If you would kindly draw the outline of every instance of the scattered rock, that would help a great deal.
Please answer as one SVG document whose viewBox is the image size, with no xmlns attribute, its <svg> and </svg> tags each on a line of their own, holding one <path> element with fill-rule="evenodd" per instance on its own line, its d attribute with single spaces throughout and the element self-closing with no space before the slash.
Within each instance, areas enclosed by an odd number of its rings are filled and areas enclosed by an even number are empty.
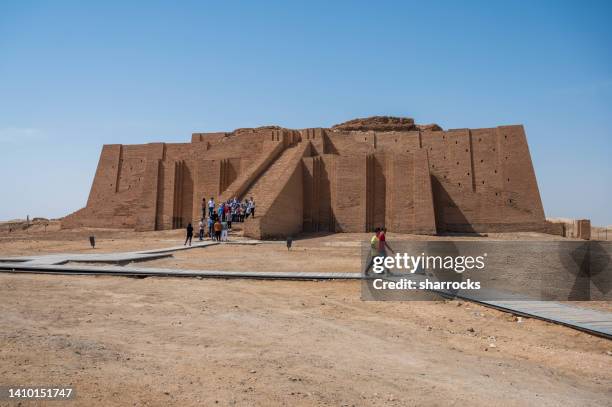
<svg viewBox="0 0 612 407">
<path fill-rule="evenodd" d="M 474 333 L 475 332 L 474 328 L 471 327 L 466 330 L 469 332 Z"/>
<path fill-rule="evenodd" d="M 438 124 L 429 124 L 419 125 L 414 123 L 414 119 L 405 117 L 381 116 L 373 116 L 371 117 L 354 119 L 332 126 L 332 130 L 349 131 L 418 131 L 441 131 L 442 129 Z"/>
<path fill-rule="evenodd" d="M 442 131 L 443 129 L 438 125 L 434 123 L 430 123 L 432 124 L 422 124 L 424 125 L 419 124 L 415 125 L 416 129 L 422 131 Z"/>
</svg>

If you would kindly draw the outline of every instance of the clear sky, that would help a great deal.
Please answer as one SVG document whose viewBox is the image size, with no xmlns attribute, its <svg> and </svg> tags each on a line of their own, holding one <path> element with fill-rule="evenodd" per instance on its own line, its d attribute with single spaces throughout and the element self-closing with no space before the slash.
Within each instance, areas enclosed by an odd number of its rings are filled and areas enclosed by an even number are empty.
<svg viewBox="0 0 612 407">
<path fill-rule="evenodd" d="M 85 205 L 103 143 L 135 144 L 155 141 L 188 142 L 192 132 L 222 130 L 271 124 L 294 128 L 328 126 L 356 117 L 375 115 L 398 115 L 414 117 L 418 123 L 436 122 L 445 128 L 485 127 L 524 123 L 547 217 L 591 218 L 596 225 L 612 225 L 612 1 L 482 1 L 416 2 L 355 1 L 253 2 L 21 1 L 0 1 L 0 220 L 30 216 L 60 217 Z"/>
</svg>

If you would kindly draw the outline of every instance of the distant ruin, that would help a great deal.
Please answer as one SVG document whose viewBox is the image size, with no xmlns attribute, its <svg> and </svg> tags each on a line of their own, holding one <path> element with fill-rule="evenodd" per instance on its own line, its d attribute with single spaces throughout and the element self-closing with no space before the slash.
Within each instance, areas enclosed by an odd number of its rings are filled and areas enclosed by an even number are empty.
<svg viewBox="0 0 612 407">
<path fill-rule="evenodd" d="M 517 125 L 478 129 L 456 129 L 444 131 L 437 125 L 418 125 L 410 118 L 374 117 L 353 120 L 332 127 L 295 130 L 272 126 L 236 130 L 232 132 L 193 133 L 191 143 L 154 143 L 139 145 L 104 145 L 86 207 L 64 218 L 61 227 L 68 228 L 81 226 L 135 229 L 141 231 L 181 228 L 200 219 L 202 198 L 215 197 L 216 201 L 254 196 L 257 206 L 257 218 L 244 222 L 245 235 L 256 238 L 277 237 L 312 231 L 347 232 L 366 232 L 383 225 L 393 232 L 427 234 L 450 232 L 499 232 L 522 231 L 558 232 L 553 224 L 546 221 L 523 126 Z"/>
</svg>

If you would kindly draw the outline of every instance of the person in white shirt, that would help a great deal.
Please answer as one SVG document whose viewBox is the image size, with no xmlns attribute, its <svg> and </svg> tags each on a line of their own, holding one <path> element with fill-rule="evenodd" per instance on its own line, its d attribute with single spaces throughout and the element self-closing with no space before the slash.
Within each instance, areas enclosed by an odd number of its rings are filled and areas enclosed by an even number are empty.
<svg viewBox="0 0 612 407">
<path fill-rule="evenodd" d="M 213 216 L 215 207 L 215 202 L 213 197 L 212 196 L 208 202 L 209 214 L 210 218 L 211 217 Z"/>
</svg>

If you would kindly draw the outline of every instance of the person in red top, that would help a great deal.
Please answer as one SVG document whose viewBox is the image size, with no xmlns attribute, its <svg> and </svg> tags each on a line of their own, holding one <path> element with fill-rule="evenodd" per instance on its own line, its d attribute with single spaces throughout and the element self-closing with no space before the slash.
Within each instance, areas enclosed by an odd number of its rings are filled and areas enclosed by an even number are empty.
<svg viewBox="0 0 612 407">
<path fill-rule="evenodd" d="M 225 219 L 228 225 L 228 229 L 231 229 L 232 225 L 231 208 L 231 204 L 229 200 L 225 205 L 224 210 Z"/>
<path fill-rule="evenodd" d="M 380 232 L 378 236 L 379 250 L 379 257 L 381 257 L 384 259 L 387 255 L 386 249 L 387 249 L 393 253 L 394 253 L 393 249 L 390 247 L 386 241 L 386 227 L 385 229 L 384 227 L 380 229 Z M 392 275 L 392 274 L 390 270 L 386 270 L 387 275 Z"/>
<path fill-rule="evenodd" d="M 393 249 L 387 244 L 386 239 L 386 228 L 382 228 L 378 236 L 379 244 L 379 255 L 385 257 L 386 255 L 386 249 L 387 249 L 393 253 L 394 253 Z"/>
</svg>

